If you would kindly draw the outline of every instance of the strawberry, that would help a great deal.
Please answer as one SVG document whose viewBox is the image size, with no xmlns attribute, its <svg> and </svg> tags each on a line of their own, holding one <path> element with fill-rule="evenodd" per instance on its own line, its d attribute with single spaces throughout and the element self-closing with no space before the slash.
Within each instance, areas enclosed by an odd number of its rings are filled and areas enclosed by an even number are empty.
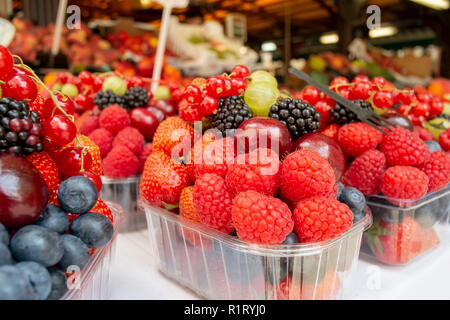
<svg viewBox="0 0 450 320">
<path fill-rule="evenodd" d="M 95 205 L 90 211 L 91 212 L 93 212 L 101 214 L 105 216 L 113 223 L 114 223 L 114 218 L 111 210 L 102 199 L 98 199 L 97 203 Z"/>
<path fill-rule="evenodd" d="M 165 205 L 176 205 L 179 201 L 181 191 L 189 184 L 189 179 L 186 171 L 186 167 L 182 164 L 172 160 L 170 156 L 159 150 L 154 150 L 145 163 L 144 170 L 140 186 L 140 192 L 144 199 L 153 205 L 159 206 L 161 207 Z"/>
<path fill-rule="evenodd" d="M 42 116 L 42 111 L 43 113 L 45 102 L 45 100 L 39 93 L 36 98 L 32 101 L 31 101 L 29 105 L 30 109 L 37 112 Z"/>
<path fill-rule="evenodd" d="M 196 141 L 194 145 L 191 149 L 187 157 L 186 166 L 188 174 L 190 178 L 194 183 L 195 180 L 195 171 L 194 173 L 195 164 L 201 163 L 203 160 L 203 153 L 207 146 L 215 141 L 216 137 L 212 132 L 206 132 L 202 137 L 200 141 Z"/>
<path fill-rule="evenodd" d="M 186 155 L 193 144 L 194 136 L 194 129 L 184 120 L 178 117 L 169 117 L 162 122 L 161 122 L 156 131 L 153 140 L 153 148 L 161 151 L 170 156 L 171 156 L 173 152 L 175 157 Z"/>
<path fill-rule="evenodd" d="M 193 203 L 193 186 L 188 186 L 190 187 L 185 187 L 182 191 L 180 195 L 179 208 L 179 212 L 180 216 L 187 218 L 187 219 L 199 222 L 201 220 L 195 211 Z"/>
<path fill-rule="evenodd" d="M 55 162 L 51 156 L 47 152 L 43 151 L 39 153 L 34 153 L 25 157 L 42 175 L 50 192 L 59 184 L 60 178 L 59 170 Z"/>
</svg>

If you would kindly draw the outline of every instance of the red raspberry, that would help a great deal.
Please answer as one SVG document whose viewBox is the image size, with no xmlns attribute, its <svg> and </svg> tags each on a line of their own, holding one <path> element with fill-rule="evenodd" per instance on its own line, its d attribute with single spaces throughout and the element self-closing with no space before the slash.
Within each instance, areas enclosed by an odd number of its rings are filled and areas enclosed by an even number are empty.
<svg viewBox="0 0 450 320">
<path fill-rule="evenodd" d="M 429 151 L 425 143 L 418 136 L 406 129 L 402 128 L 397 128 L 393 131 L 386 135 L 380 145 L 380 150 L 385 154 L 388 166 L 413 166 L 420 165 L 428 159 L 429 155 Z"/>
<path fill-rule="evenodd" d="M 322 131 L 320 133 L 327 136 L 336 141 L 337 141 L 338 134 L 340 127 L 338 124 L 334 123 L 333 123 L 328 126 Z"/>
<path fill-rule="evenodd" d="M 448 129 L 447 129 L 442 133 L 439 136 L 439 143 L 444 150 L 446 151 L 450 151 L 450 128 Z"/>
<path fill-rule="evenodd" d="M 387 169 L 382 178 L 381 187 L 382 193 L 387 197 L 405 200 L 415 200 L 420 198 L 427 193 L 429 179 L 424 172 L 417 168 L 409 166 L 395 166 Z"/>
<path fill-rule="evenodd" d="M 294 152 L 286 157 L 282 164 L 280 183 L 281 196 L 286 199 L 296 202 L 308 197 L 319 195 L 328 195 L 333 190 L 335 183 L 335 177 L 334 172 L 328 161 L 322 157 L 315 151 L 307 149 L 304 149 Z"/>
<path fill-rule="evenodd" d="M 131 125 L 131 121 L 127 111 L 118 105 L 111 105 L 104 109 L 100 115 L 99 119 L 99 123 L 100 127 L 106 129 L 115 135 L 124 128 Z"/>
<path fill-rule="evenodd" d="M 238 155 L 235 160 L 235 164 L 230 165 L 225 179 L 228 189 L 235 195 L 243 191 L 254 190 L 266 195 L 275 195 L 278 189 L 281 163 L 280 163 L 278 155 L 270 149 L 257 148 L 249 154 Z"/>
<path fill-rule="evenodd" d="M 433 134 L 426 129 L 420 126 L 414 126 L 413 133 L 417 135 L 418 137 L 424 141 L 433 140 L 434 140 L 434 138 Z"/>
<path fill-rule="evenodd" d="M 138 172 L 140 163 L 138 159 L 129 149 L 124 146 L 119 145 L 119 146 L 114 147 L 111 151 L 103 161 L 103 169 L 104 175 L 109 177 L 116 178 L 124 178 L 129 177 L 134 175 Z"/>
<path fill-rule="evenodd" d="M 216 136 L 211 132 L 206 132 L 202 137 L 200 141 L 196 141 L 194 145 L 191 149 L 187 157 L 186 166 L 187 171 L 189 176 L 192 181 L 195 181 L 195 163 L 201 163 L 203 158 L 203 153 L 206 147 L 212 143 L 216 140 Z"/>
<path fill-rule="evenodd" d="M 79 130 L 80 133 L 84 135 L 89 136 L 92 132 L 98 128 L 99 128 L 99 118 L 96 116 L 89 116 L 85 118 L 84 119 L 81 124 Z"/>
<path fill-rule="evenodd" d="M 234 140 L 229 138 L 222 138 L 224 139 L 217 140 L 205 147 L 202 156 L 200 164 L 195 161 L 199 159 L 194 159 L 194 174 L 196 178 L 206 173 L 213 173 L 223 177 L 227 174 L 229 164 L 234 163 L 235 152 L 234 145 Z"/>
<path fill-rule="evenodd" d="M 421 166 L 419 168 L 428 176 L 429 180 L 428 188 L 428 192 L 436 191 L 442 189 L 450 183 L 450 156 L 444 152 L 436 151 L 431 154 L 429 159 Z"/>
<path fill-rule="evenodd" d="M 283 242 L 288 234 L 292 231 L 294 225 L 291 212 L 286 204 L 279 199 L 256 192 L 258 191 L 249 190 L 238 194 L 233 200 L 233 205 L 231 210 L 233 223 L 236 229 L 238 237 L 245 242 L 261 244 L 279 244 Z"/>
<path fill-rule="evenodd" d="M 318 242 L 333 239 L 343 234 L 351 228 L 353 221 L 353 214 L 347 205 L 336 200 L 328 199 L 322 196 L 316 196 L 300 201 L 297 205 L 293 212 L 293 216 L 295 224 L 293 228 L 301 242 Z"/>
<path fill-rule="evenodd" d="M 152 143 L 147 143 L 139 156 L 140 166 L 139 172 L 142 172 L 144 168 L 146 160 L 151 154 L 153 150 L 153 147 Z"/>
<path fill-rule="evenodd" d="M 368 150 L 375 149 L 379 143 L 383 140 L 383 133 L 375 129 L 369 125 L 362 122 L 354 123 L 347 124 L 343 126 L 339 129 L 338 136 L 338 141 L 344 153 L 355 157 L 359 155 Z"/>
<path fill-rule="evenodd" d="M 145 143 L 145 139 L 143 135 L 136 128 L 132 127 L 126 127 L 119 132 L 114 139 L 113 143 L 113 147 L 120 145 L 122 145 L 126 147 L 135 154 L 137 155 L 141 153 L 143 149 Z"/>
<path fill-rule="evenodd" d="M 231 216 L 232 198 L 232 194 L 227 189 L 223 178 L 215 174 L 206 173 L 197 179 L 194 186 L 193 197 L 194 208 L 200 218 L 201 222 L 208 226 L 226 233 L 228 234 L 234 229 Z"/>
<path fill-rule="evenodd" d="M 111 150 L 112 150 L 114 137 L 112 133 L 105 129 L 101 128 L 94 130 L 89 136 L 90 139 L 99 147 L 100 153 L 102 158 L 105 158 Z"/>
<path fill-rule="evenodd" d="M 386 169 L 386 159 L 383 153 L 377 150 L 370 150 L 365 152 L 354 160 L 346 171 L 343 177 L 343 182 L 346 186 L 350 186 L 360 190 L 366 196 L 378 194 L 380 190 L 381 179 L 383 174 Z"/>
</svg>

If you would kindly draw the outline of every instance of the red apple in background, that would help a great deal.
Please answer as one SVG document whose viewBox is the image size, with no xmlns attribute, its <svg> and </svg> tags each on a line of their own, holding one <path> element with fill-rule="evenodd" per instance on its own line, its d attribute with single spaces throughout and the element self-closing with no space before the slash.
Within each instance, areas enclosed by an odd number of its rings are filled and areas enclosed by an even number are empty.
<svg viewBox="0 0 450 320">
<path fill-rule="evenodd" d="M 45 182 L 39 171 L 29 162 L 24 158 L 16 155 L 0 154 L 0 221 L 7 229 L 17 229 L 33 222 L 38 218 L 46 206 L 49 199 L 49 193 Z"/>
<path fill-rule="evenodd" d="M 324 158 L 329 162 L 335 173 L 336 181 L 339 181 L 342 175 L 342 173 L 345 167 L 345 159 L 344 154 L 341 148 L 337 142 L 325 135 L 318 133 L 311 133 L 306 135 L 299 138 L 294 144 L 293 150 L 308 149 L 314 150 L 320 154 Z"/>
<path fill-rule="evenodd" d="M 167 99 L 160 99 L 158 100 L 154 100 L 150 105 L 162 110 L 166 118 L 177 114 L 177 104 L 173 100 Z"/>
<path fill-rule="evenodd" d="M 131 126 L 135 127 L 144 136 L 147 141 L 151 141 L 158 126 L 159 122 L 156 116 L 150 111 L 144 108 L 134 108 L 130 113 L 131 122 Z"/>
<path fill-rule="evenodd" d="M 166 118 L 164 112 L 161 110 L 153 106 L 149 106 L 151 107 L 147 107 L 147 110 L 154 114 L 158 120 L 160 122 L 161 122 Z"/>
<path fill-rule="evenodd" d="M 292 149 L 292 141 L 291 136 L 286 126 L 276 119 L 265 117 L 256 117 L 245 121 L 238 128 L 235 135 L 235 140 L 238 151 L 242 150 L 246 152 L 250 152 L 260 146 L 270 148 L 277 152 L 282 160 Z"/>
</svg>

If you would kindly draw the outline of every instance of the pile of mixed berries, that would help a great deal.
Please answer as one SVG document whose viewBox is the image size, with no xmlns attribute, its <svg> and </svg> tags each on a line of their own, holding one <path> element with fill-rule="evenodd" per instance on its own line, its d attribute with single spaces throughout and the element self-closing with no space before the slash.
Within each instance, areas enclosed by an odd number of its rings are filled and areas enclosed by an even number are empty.
<svg viewBox="0 0 450 320">
<path fill-rule="evenodd" d="M 76 110 L 74 102 L 62 93 L 53 93 L 47 88 L 29 67 L 21 63 L 20 58 L 12 56 L 6 48 L 0 46 L 0 81 L 1 86 L 0 107 L 0 299 L 59 299 L 66 293 L 68 277 L 84 268 L 97 248 L 103 247 L 111 240 L 114 231 L 112 211 L 98 196 L 102 187 L 100 155 L 99 148 L 87 137 L 78 132 L 74 121 Z M 38 89 L 48 90 L 49 99 L 44 99 Z"/>
</svg>

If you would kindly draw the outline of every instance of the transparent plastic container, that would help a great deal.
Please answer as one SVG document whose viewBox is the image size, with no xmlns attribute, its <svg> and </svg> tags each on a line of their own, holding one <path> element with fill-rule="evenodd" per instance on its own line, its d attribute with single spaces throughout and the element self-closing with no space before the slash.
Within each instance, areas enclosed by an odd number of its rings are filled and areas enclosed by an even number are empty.
<svg viewBox="0 0 450 320">
<path fill-rule="evenodd" d="M 148 227 L 156 265 L 162 273 L 207 299 L 252 299 L 259 300 L 336 299 L 345 297 L 352 275 L 357 263 L 363 231 L 370 226 L 372 219 L 370 213 L 339 238 L 314 244 L 305 244 L 266 246 L 247 244 L 230 235 L 226 235 L 199 223 L 187 220 L 167 210 L 156 208 L 140 202 L 147 216 Z"/>
<path fill-rule="evenodd" d="M 139 191 L 139 187 L 141 176 L 134 176 L 126 178 L 110 178 L 102 176 L 103 187 L 101 193 L 101 198 L 105 200 L 120 204 L 124 210 L 124 214 L 120 228 L 120 232 L 132 232 L 145 229 L 147 226 L 145 215 L 143 211 L 138 208 L 137 202 Z"/>
<path fill-rule="evenodd" d="M 112 212 L 114 219 L 114 233 L 113 237 L 109 243 L 95 252 L 86 266 L 80 273 L 79 275 L 71 279 L 73 284 L 68 290 L 61 300 L 105 300 L 109 298 L 110 282 L 110 268 L 115 258 L 116 244 L 116 238 L 119 231 L 121 220 L 123 216 L 123 210 L 120 205 L 110 202 L 106 202 Z"/>
<path fill-rule="evenodd" d="M 413 261 L 424 254 L 435 248 L 448 238 L 449 231 L 450 197 L 450 184 L 446 188 L 430 193 L 418 200 L 402 200 L 389 198 L 380 195 L 370 197 L 366 200 L 372 212 L 374 222 L 371 228 L 364 233 L 363 244 L 361 250 L 362 256 L 375 259 L 383 263 L 393 265 L 402 265 Z"/>
</svg>

